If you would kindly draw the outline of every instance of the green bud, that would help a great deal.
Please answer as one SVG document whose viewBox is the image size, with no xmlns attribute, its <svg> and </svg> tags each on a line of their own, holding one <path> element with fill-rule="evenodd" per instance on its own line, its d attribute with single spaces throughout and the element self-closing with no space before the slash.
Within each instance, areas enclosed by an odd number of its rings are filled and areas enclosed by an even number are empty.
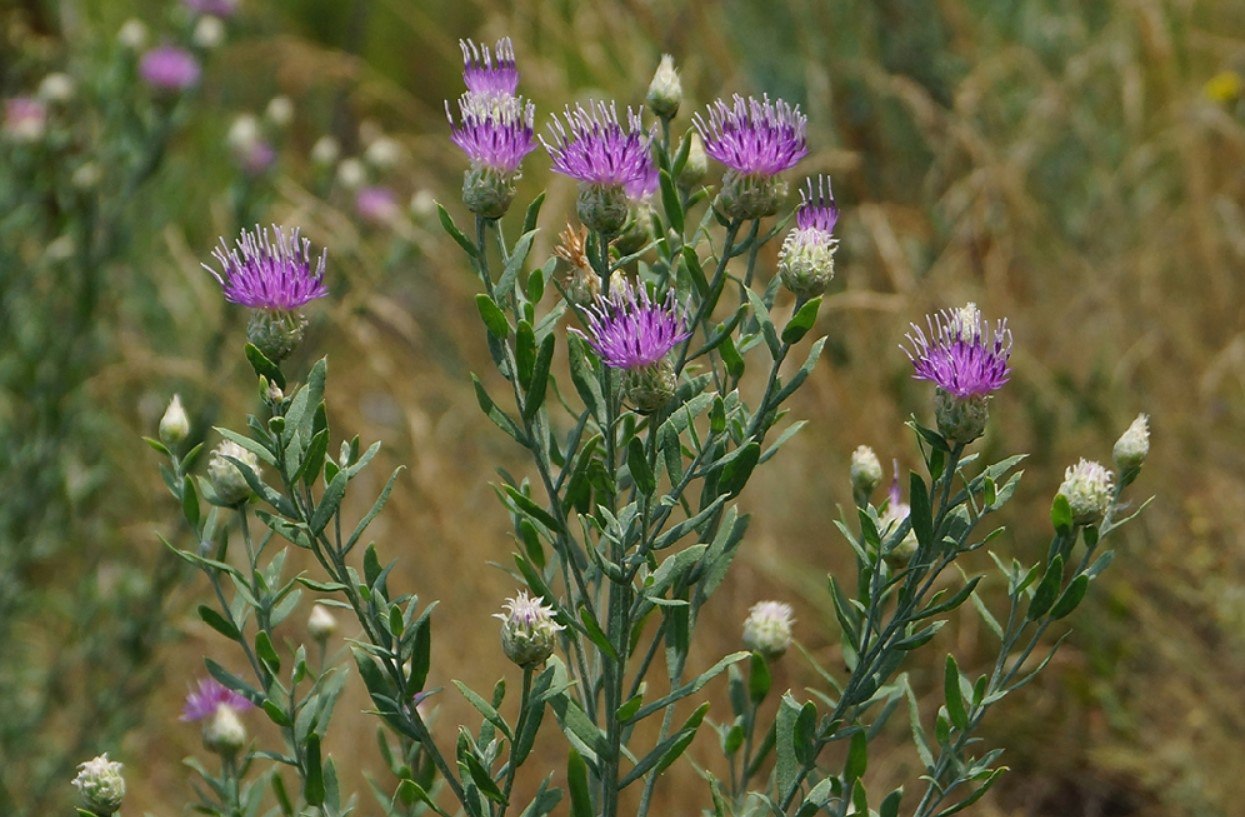
<svg viewBox="0 0 1245 817">
<path fill-rule="evenodd" d="M 121 774 L 122 764 L 108 760 L 107 752 L 79 765 L 80 772 L 73 782 L 88 809 L 101 817 L 108 817 L 119 809 L 126 792 L 125 782 Z"/>
<path fill-rule="evenodd" d="M 554 621 L 554 608 L 540 604 L 540 598 L 532 598 L 524 591 L 520 591 L 516 598 L 506 600 L 505 613 L 492 616 L 503 621 L 501 632 L 501 645 L 506 656 L 518 666 L 526 668 L 541 664 L 553 653 L 557 640 L 557 633 L 566 628 Z"/>
<path fill-rule="evenodd" d="M 515 182 L 519 174 L 504 174 L 487 167 L 472 167 L 464 173 L 463 196 L 464 203 L 470 212 L 487 219 L 499 219 L 507 212 L 516 194 Z"/>
<path fill-rule="evenodd" d="M 661 119 L 670 120 L 676 115 L 682 100 L 682 91 L 680 79 L 673 63 L 673 57 L 667 54 L 663 56 L 649 86 L 646 98 L 650 110 Z"/>
<path fill-rule="evenodd" d="M 627 370 L 624 377 L 623 388 L 625 401 L 640 414 L 652 414 L 666 405 L 673 397 L 677 388 L 677 378 L 672 361 L 667 357 L 655 363 Z"/>
<path fill-rule="evenodd" d="M 230 440 L 225 440 L 220 443 L 212 453 L 207 470 L 209 480 L 219 502 L 226 506 L 235 506 L 249 499 L 252 491 L 243 474 L 229 458 L 239 461 L 247 465 L 256 473 L 260 471 L 259 461 L 255 454 Z"/>
<path fill-rule="evenodd" d="M 204 746 L 210 750 L 225 757 L 230 757 L 245 746 L 247 739 L 247 733 L 245 727 L 234 708 L 225 704 L 218 706 L 212 716 L 205 721 L 202 734 Z"/>
<path fill-rule="evenodd" d="M 983 433 L 988 420 L 988 395 L 972 396 L 961 399 L 941 389 L 937 389 L 935 397 L 935 413 L 938 430 L 950 444 L 968 444 L 980 437 Z"/>
<path fill-rule="evenodd" d="M 175 447 L 185 441 L 190 431 L 189 419 L 182 405 L 179 395 L 175 393 L 159 423 L 159 437 L 167 446 Z"/>
<path fill-rule="evenodd" d="M 267 310 L 254 310 L 247 327 L 247 339 L 263 353 L 267 358 L 275 363 L 280 363 L 300 344 L 304 336 L 307 321 L 301 314 L 291 311 Z"/>
<path fill-rule="evenodd" d="M 779 178 L 771 176 L 744 176 L 730 169 L 724 177 L 721 191 L 718 195 L 716 205 L 721 210 L 732 220 L 741 221 L 751 220 L 775 214 L 780 203 L 787 195 L 787 184 Z"/>
<path fill-rule="evenodd" d="M 591 230 L 610 236 L 617 234 L 626 223 L 629 213 L 629 203 L 623 187 L 619 185 L 607 185 L 581 184 L 577 204 L 577 213 L 581 222 Z"/>
</svg>

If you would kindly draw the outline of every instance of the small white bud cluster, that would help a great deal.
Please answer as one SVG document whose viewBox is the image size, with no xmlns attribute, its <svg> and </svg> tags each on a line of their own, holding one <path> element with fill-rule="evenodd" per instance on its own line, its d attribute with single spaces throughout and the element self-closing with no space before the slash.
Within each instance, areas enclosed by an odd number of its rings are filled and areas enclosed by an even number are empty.
<svg viewBox="0 0 1245 817">
<path fill-rule="evenodd" d="M 1099 463 L 1082 458 L 1077 464 L 1067 468 L 1065 478 L 1058 491 L 1067 501 L 1071 510 L 1074 523 L 1083 525 L 1096 523 L 1104 517 L 1111 503 L 1113 488 L 1113 474 Z"/>
<path fill-rule="evenodd" d="M 503 651 L 509 659 L 519 666 L 526 668 L 543 663 L 553 652 L 556 645 L 557 633 L 566 628 L 554 621 L 555 610 L 551 607 L 542 605 L 540 598 L 529 597 L 526 591 L 520 591 L 516 598 L 507 599 L 503 607 L 506 612 L 492 615 L 502 621 L 501 640 Z"/>
<path fill-rule="evenodd" d="M 107 752 L 95 758 L 79 765 L 79 773 L 73 781 L 88 809 L 101 817 L 106 817 L 113 814 L 119 809 L 126 792 L 125 782 L 121 774 L 122 764 L 108 759 Z"/>
<path fill-rule="evenodd" d="M 750 649 L 771 660 L 778 658 L 790 647 L 792 640 L 793 609 L 789 604 L 775 601 L 762 601 L 752 606 L 743 626 L 743 643 Z"/>
<path fill-rule="evenodd" d="M 1116 442 L 1113 449 L 1113 457 L 1115 465 L 1121 472 L 1125 472 L 1140 468 L 1148 456 L 1150 443 L 1149 436 L 1148 415 L 1140 413 Z"/>
<path fill-rule="evenodd" d="M 229 439 L 220 443 L 212 453 L 207 470 L 209 480 L 220 502 L 228 506 L 237 505 L 247 500 L 251 495 L 252 491 L 241 471 L 229 458 L 242 462 L 248 466 L 255 472 L 259 472 L 259 461 L 255 454 Z"/>
<path fill-rule="evenodd" d="M 206 748 L 225 757 L 231 756 L 244 747 L 248 738 L 246 728 L 236 710 L 231 705 L 221 704 L 203 724 L 202 739 Z"/>
<path fill-rule="evenodd" d="M 335 616 L 324 605 L 314 604 L 307 623 L 308 631 L 314 640 L 322 644 L 329 638 L 336 633 L 338 624 Z"/>
<path fill-rule="evenodd" d="M 676 115 L 682 100 L 682 90 L 680 78 L 674 67 L 673 57 L 667 54 L 662 57 L 649 86 L 646 98 L 648 106 L 660 119 L 670 120 Z"/>
<path fill-rule="evenodd" d="M 868 446 L 862 445 L 856 448 L 851 457 L 850 470 L 850 477 L 854 495 L 866 501 L 880 483 L 884 475 L 881 463 L 873 449 Z"/>
</svg>

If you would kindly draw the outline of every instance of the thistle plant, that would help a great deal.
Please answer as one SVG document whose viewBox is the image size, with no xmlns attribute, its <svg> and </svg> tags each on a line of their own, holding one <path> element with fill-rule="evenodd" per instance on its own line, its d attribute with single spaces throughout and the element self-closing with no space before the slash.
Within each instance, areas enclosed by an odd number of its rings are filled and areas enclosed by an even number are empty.
<svg viewBox="0 0 1245 817">
<path fill-rule="evenodd" d="M 474 238 L 442 206 L 438 216 L 481 283 L 475 302 L 496 374 L 472 378 L 479 407 L 531 460 L 524 475 L 503 474 L 495 489 L 512 527 L 514 596 L 501 605 L 500 646 L 518 678 L 503 678 L 486 694 L 452 683 L 480 717 L 445 738 L 427 712 L 434 606 L 390 582 L 393 565 L 365 535 L 391 494 L 396 470 L 360 518 L 347 514 L 345 499 L 379 450 L 332 429 L 325 359 L 294 380 L 281 365 L 303 338 L 300 308 L 325 295 L 332 266 L 296 233 L 245 234 L 237 252 L 217 251 L 224 297 L 279 323 L 279 343 L 252 329 L 245 353 L 259 380 L 260 409 L 241 432 L 225 428 L 204 479 L 170 448 L 166 479 L 191 531 L 188 546 L 169 546 L 202 572 L 215 602 L 197 610 L 233 651 L 205 663 L 211 679 L 189 701 L 220 768 L 191 763 L 206 784 L 196 805 L 203 813 L 244 817 L 265 813 L 264 791 L 272 791 L 280 814 L 343 815 L 362 807 L 343 787 L 339 764 L 324 748 L 350 658 L 371 700 L 385 776 L 370 778 L 380 813 L 544 817 L 566 798 L 575 817 L 649 814 L 661 776 L 708 731 L 716 732 L 721 759 L 696 760 L 713 813 L 943 815 L 971 806 L 998 779 L 1000 749 L 981 750 L 977 730 L 988 711 L 1050 661 L 1046 632 L 1076 608 L 1113 555 L 1101 543 L 1129 518 L 1121 496 L 1143 462 L 1149 435 L 1131 428 L 1115 454 L 1130 469 L 1117 482 L 1099 465 L 1075 465 L 1052 503 L 1053 538 L 1041 562 L 994 556 L 1006 589 L 1006 609 L 992 610 L 978 576 L 955 572 L 1002 531 L 981 529 L 1016 493 L 1021 455 L 986 464 L 969 446 L 988 431 L 987 400 L 1009 381 L 1012 336 L 1002 320 L 991 327 L 974 305 L 940 312 L 908 337 L 914 378 L 933 383 L 934 429 L 914 416 L 908 425 L 922 464 L 874 505 L 883 467 L 872 449 L 858 447 L 848 475 L 855 503 L 837 526 L 856 561 L 855 578 L 829 577 L 843 665 L 816 666 L 820 687 L 772 696 L 774 661 L 790 661 L 800 627 L 787 601 L 758 601 L 742 624 L 742 649 L 704 664 L 690 650 L 707 603 L 729 578 L 750 523 L 739 502 L 752 478 L 799 430 L 784 405 L 812 373 L 827 338 L 810 339 L 834 269 L 838 212 L 827 177 L 810 178 L 776 270 L 763 270 L 761 248 L 781 234 L 785 176 L 808 151 L 804 116 L 781 99 L 718 101 L 695 123 L 707 154 L 727 166 L 720 191 L 683 184 L 695 136 L 672 145 L 666 135 L 678 108 L 662 97 L 662 138 L 633 110 L 621 122 L 610 101 L 569 109 L 549 127 L 552 170 L 578 181 L 581 228 L 568 228 L 555 258 L 531 258 L 545 195 L 529 203 L 514 241 L 502 229 L 530 138 L 531 105 L 519 101 L 516 55 L 504 39 L 492 51 L 464 42 L 466 90 L 450 135 L 468 155 L 463 205 L 474 218 Z M 941 705 L 932 723 L 904 669 L 912 652 L 931 647 L 952 613 L 970 600 L 998 642 L 992 671 L 972 677 L 947 655 Z M 877 799 L 865 787 L 871 740 L 906 703 L 922 777 Z M 565 770 L 530 770 L 536 794 L 518 803 L 516 785 L 542 729 L 564 742 Z M 653 192 L 651 238 L 636 249 L 621 240 L 630 212 L 627 189 Z M 250 749 L 239 713 L 252 704 L 276 726 L 280 744 Z M 337 628 L 327 607 L 354 617 L 359 633 L 346 649 L 326 649 Z M 723 675 L 730 709 L 710 716 L 704 689 Z M 316 572 L 291 573 L 288 548 L 306 550 Z M 307 635 L 283 625 L 301 608 Z M 674 87 L 664 64 L 658 90 Z M 504 147 L 504 163 L 483 146 Z"/>
</svg>

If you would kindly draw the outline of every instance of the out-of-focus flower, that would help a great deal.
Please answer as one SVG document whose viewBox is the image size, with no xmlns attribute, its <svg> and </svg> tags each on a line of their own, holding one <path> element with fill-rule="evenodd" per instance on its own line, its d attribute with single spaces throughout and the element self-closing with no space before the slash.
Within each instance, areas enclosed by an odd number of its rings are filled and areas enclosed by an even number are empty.
<svg viewBox="0 0 1245 817">
<path fill-rule="evenodd" d="M 851 457 L 850 466 L 850 480 L 853 488 L 853 492 L 859 500 L 866 501 L 883 479 L 883 469 L 879 459 L 873 449 L 868 446 L 862 445 L 856 448 Z"/>
<path fill-rule="evenodd" d="M 981 435 L 988 417 L 987 401 L 991 394 L 1007 383 L 1010 377 L 1009 359 L 1012 346 L 1012 336 L 1005 319 L 998 321 L 992 329 L 975 305 L 970 303 L 960 309 L 946 310 L 927 317 L 928 334 L 915 324 L 910 324 L 913 331 L 906 336 L 912 348 L 902 347 L 915 367 L 914 377 L 936 384 L 936 413 L 940 432 L 952 443 L 967 444 Z"/>
<path fill-rule="evenodd" d="M 79 765 L 80 772 L 72 782 L 78 790 L 83 801 L 89 810 L 102 817 L 114 814 L 120 807 L 126 792 L 125 782 L 121 774 L 122 764 L 108 759 L 107 752 L 95 758 Z"/>
<path fill-rule="evenodd" d="M 90 190 L 96 187 L 100 182 L 102 178 L 102 171 L 100 167 L 97 163 L 89 161 L 84 163 L 75 169 L 72 175 L 71 180 L 74 186 L 81 190 Z"/>
<path fill-rule="evenodd" d="M 670 120 L 676 115 L 682 100 L 682 86 L 671 55 L 667 54 L 662 56 L 647 92 L 646 101 L 651 111 L 661 119 Z"/>
<path fill-rule="evenodd" d="M 767 659 L 772 660 L 776 659 L 785 653 L 792 643 L 793 608 L 788 603 L 774 601 L 761 601 L 752 606 L 743 626 L 743 643 L 750 649 L 759 653 Z"/>
<path fill-rule="evenodd" d="M 289 126 L 294 116 L 294 106 L 292 101 L 289 97 L 282 95 L 271 97 L 266 107 L 265 115 L 268 120 L 278 127 L 283 128 Z"/>
<path fill-rule="evenodd" d="M 459 40 L 464 62 L 463 78 L 469 96 L 475 104 L 486 105 L 502 102 L 516 95 L 519 77 L 515 55 L 511 41 L 508 37 L 498 40 L 492 52 L 487 46 L 479 46 L 470 40 Z"/>
<path fill-rule="evenodd" d="M 432 217 L 436 212 L 436 203 L 435 198 L 430 190 L 421 188 L 415 192 L 412 196 L 409 204 L 409 208 L 412 215 L 419 219 L 427 219 Z"/>
<path fill-rule="evenodd" d="M 75 91 L 75 83 L 69 75 L 62 72 L 55 72 L 47 75 L 41 80 L 38 90 L 38 96 L 48 102 L 55 103 L 64 103 L 69 101 L 73 98 Z"/>
<path fill-rule="evenodd" d="M 229 18 L 237 12 L 238 0 L 183 0 L 183 6 L 195 14 L 210 15 L 220 18 Z"/>
<path fill-rule="evenodd" d="M 374 167 L 380 170 L 389 170 L 397 165 L 401 157 L 401 148 L 395 140 L 386 136 L 380 136 L 372 141 L 364 151 L 364 159 Z"/>
<path fill-rule="evenodd" d="M 337 159 L 340 153 L 340 146 L 337 140 L 331 136 L 326 135 L 319 138 L 314 144 L 311 151 L 311 155 L 312 161 L 319 165 L 324 166 L 332 165 Z"/>
<path fill-rule="evenodd" d="M 639 112 L 628 110 L 626 128 L 619 121 L 614 103 L 599 102 L 587 107 L 566 108 L 564 122 L 556 118 L 551 123 L 548 141 L 542 135 L 541 140 L 553 160 L 553 171 L 576 179 L 581 183 L 577 209 L 579 218 L 590 229 L 610 235 L 617 233 L 627 221 L 629 207 L 627 188 L 646 184 L 655 175 L 649 147 L 654 134 L 644 128 Z"/>
<path fill-rule="evenodd" d="M 902 539 L 887 543 L 910 516 L 911 509 L 909 504 L 902 502 L 899 474 L 899 465 L 897 459 L 893 465 L 893 476 L 886 507 L 879 520 L 879 534 L 887 548 L 883 553 L 883 558 L 891 568 L 897 570 L 906 566 L 918 549 L 919 544 L 914 530 L 910 527 Z"/>
<path fill-rule="evenodd" d="M 549 606 L 542 605 L 540 597 L 530 598 L 526 591 L 520 591 L 515 598 L 507 599 L 503 607 L 506 612 L 492 615 L 502 621 L 501 642 L 503 650 L 507 657 L 520 667 L 528 668 L 542 663 L 552 654 L 556 645 L 557 633 L 566 628 L 554 620 L 555 610 Z"/>
<path fill-rule="evenodd" d="M 380 225 L 388 225 L 398 218 L 400 211 L 396 195 L 392 189 L 384 186 L 369 186 L 362 188 L 357 192 L 355 202 L 356 210 L 360 217 L 369 222 Z"/>
<path fill-rule="evenodd" d="M 196 47 L 206 50 L 212 50 L 220 46 L 225 40 L 226 30 L 224 22 L 218 17 L 210 15 L 200 17 L 196 22 L 192 34 L 192 41 Z"/>
<path fill-rule="evenodd" d="M 226 141 L 231 150 L 237 152 L 245 150 L 262 138 L 262 129 L 258 119 L 253 114 L 245 113 L 234 118 L 227 132 Z"/>
<path fill-rule="evenodd" d="M 125 21 L 118 30 L 117 41 L 122 47 L 132 51 L 140 50 L 147 44 L 148 30 L 145 24 L 140 20 L 132 18 Z"/>
<path fill-rule="evenodd" d="M 834 275 L 834 256 L 839 242 L 832 234 L 840 213 L 833 197 L 829 176 L 818 176 L 815 187 L 813 179 L 808 180 L 806 190 L 801 191 L 801 203 L 796 212 L 796 227 L 788 233 L 779 256 L 778 269 L 784 286 L 799 298 L 807 299 L 823 293 Z"/>
<path fill-rule="evenodd" d="M 190 52 L 175 46 L 165 45 L 146 51 L 139 62 L 139 74 L 146 83 L 157 91 L 171 92 L 183 91 L 197 84 L 201 75 L 201 68 L 198 62 Z"/>
<path fill-rule="evenodd" d="M 361 186 L 366 182 L 367 172 L 362 162 L 353 156 L 341 161 L 337 168 L 337 181 L 342 187 L 352 190 Z"/>
<path fill-rule="evenodd" d="M 1065 478 L 1058 491 L 1067 501 L 1075 524 L 1094 524 L 1103 518 L 1110 506 L 1113 489 L 1113 474 L 1099 463 L 1082 458 L 1077 464 L 1067 468 Z"/>
<path fill-rule="evenodd" d="M 1238 72 L 1229 69 L 1219 72 L 1208 80 L 1204 86 L 1203 91 L 1206 97 L 1220 104 L 1230 104 L 1240 98 L 1245 90 L 1245 81 Z"/>
<path fill-rule="evenodd" d="M 188 694 L 181 717 L 181 721 L 203 721 L 203 740 L 206 748 L 225 756 L 231 756 L 245 745 L 247 738 L 246 730 L 238 714 L 251 708 L 253 704 L 243 696 L 225 687 L 214 679 L 208 678 L 199 681 L 198 688 Z"/>
<path fill-rule="evenodd" d="M 6 136 L 14 142 L 31 143 L 40 141 L 46 132 L 47 124 L 47 109 L 43 102 L 32 97 L 14 97 L 5 100 L 3 129 Z"/>
<path fill-rule="evenodd" d="M 718 199 L 718 206 L 730 217 L 738 220 L 753 219 L 774 214 L 787 187 L 776 176 L 795 166 L 808 152 L 806 137 L 807 120 L 797 107 L 780 100 L 771 100 L 766 96 L 759 100 L 735 95 L 731 106 L 719 99 L 710 107 L 707 121 L 699 112 L 692 121 L 703 139 L 706 154 L 728 167 Z"/>
</svg>

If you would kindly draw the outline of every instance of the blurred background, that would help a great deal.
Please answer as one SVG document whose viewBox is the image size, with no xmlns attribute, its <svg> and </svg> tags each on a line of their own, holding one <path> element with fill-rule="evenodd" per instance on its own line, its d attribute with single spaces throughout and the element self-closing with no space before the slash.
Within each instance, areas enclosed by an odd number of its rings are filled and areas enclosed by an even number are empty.
<svg viewBox="0 0 1245 817">
<path fill-rule="evenodd" d="M 241 354 L 243 320 L 201 266 L 218 240 L 258 221 L 298 225 L 329 252 L 331 298 L 314 305 L 309 339 L 286 370 L 330 356 L 329 408 L 337 431 L 384 441 L 387 463 L 409 465 L 374 533 L 381 553 L 400 559 L 393 584 L 441 602 L 434 625 L 434 685 L 458 678 L 482 689 L 508 673 L 491 615 L 516 585 L 501 569 L 513 546 L 490 486 L 496 466 L 522 471 L 522 454 L 477 412 L 467 372 L 490 370 L 468 271 L 436 222 L 434 200 L 458 215 L 463 159 L 448 141 L 443 101 L 461 93 L 459 39 L 513 38 L 525 94 L 538 104 L 538 126 L 567 103 L 593 96 L 639 105 L 661 53 L 674 54 L 686 93 L 677 126 L 718 96 L 768 93 L 802 105 L 813 150 L 799 174 L 832 173 L 842 214 L 837 277 L 817 329 L 831 337 L 824 358 L 791 408 L 812 424 L 753 480 L 742 502 L 755 516 L 742 557 L 701 628 L 694 658 L 705 665 L 737 645 L 744 611 L 759 598 L 787 598 L 797 606 L 797 638 L 821 660 L 833 660 L 836 631 L 824 574 L 846 575 L 853 561 L 831 522 L 851 499 L 846 464 L 859 443 L 908 468 L 919 462 L 903 420 L 931 410 L 897 345 L 910 320 L 973 299 L 989 317 L 1008 316 L 1015 335 L 1014 379 L 994 402 L 985 456 L 1032 452 L 998 552 L 1044 553 L 1049 501 L 1070 462 L 1109 458 L 1111 443 L 1139 411 L 1152 415 L 1153 452 L 1132 495 L 1158 499 L 1118 540 L 1119 558 L 1071 621 L 1073 633 L 1046 674 L 994 712 L 985 732 L 1012 770 L 975 810 L 980 815 L 1241 815 L 1245 796 L 1245 307 L 1245 5 L 1235 0 L 886 0 L 502 2 L 486 0 L 245 0 L 205 22 L 206 0 L 3 0 L 0 4 L 0 95 L 7 101 L 0 145 L 0 811 L 11 816 L 69 812 L 74 764 L 105 750 L 126 764 L 130 814 L 180 814 L 191 792 L 181 757 L 198 751 L 198 729 L 176 718 L 205 655 L 236 662 L 193 613 L 207 585 L 172 559 L 156 537 L 183 535 L 157 473 L 158 457 L 142 444 L 176 391 L 208 444 L 214 423 L 239 428 L 255 404 L 254 379 Z M 549 184 L 534 261 L 542 263 L 573 210 L 573 190 L 539 151 L 528 158 L 520 201 Z M 991 647 L 968 610 L 910 667 L 916 688 L 937 688 L 946 648 L 969 670 Z M 376 766 L 374 731 L 358 688 L 339 706 L 333 754 Z M 184 48 L 203 68 L 198 81 L 174 89 L 146 71 L 142 55 L 161 44 Z M 707 788 L 685 763 L 656 789 L 660 811 L 689 813 L 707 803 Z M 876 750 L 869 777 L 894 784 L 917 774 L 903 723 L 896 725 L 892 751 Z M 456 723 L 476 720 L 456 693 L 443 693 L 438 718 L 448 745 Z M 817 679 L 794 652 L 781 663 L 775 684 L 800 690 Z M 547 729 L 544 751 L 555 769 L 560 738 Z M 705 729 L 692 755 L 706 759 L 716 751 Z"/>
</svg>

